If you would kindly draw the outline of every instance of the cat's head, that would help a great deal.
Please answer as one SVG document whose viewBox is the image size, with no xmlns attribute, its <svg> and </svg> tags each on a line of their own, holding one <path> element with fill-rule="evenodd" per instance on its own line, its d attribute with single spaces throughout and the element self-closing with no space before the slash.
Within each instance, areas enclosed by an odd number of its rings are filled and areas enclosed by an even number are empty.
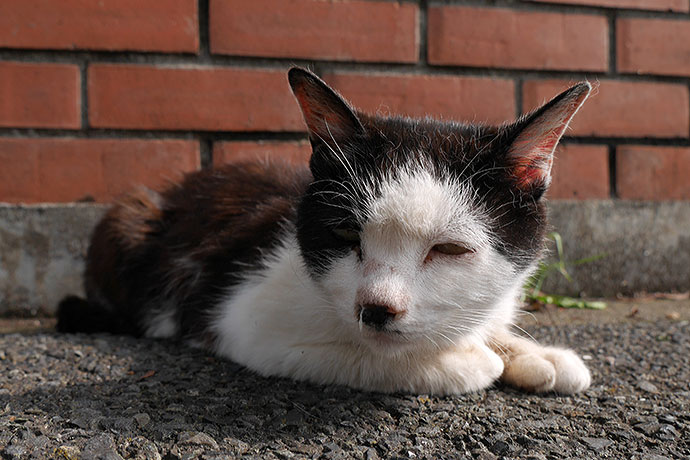
<svg viewBox="0 0 690 460">
<path fill-rule="evenodd" d="M 305 266 L 342 322 L 343 329 L 384 354 L 412 348 L 446 346 L 471 334 L 486 334 L 488 328 L 511 320 L 515 299 L 542 251 L 546 222 L 543 196 L 549 184 L 554 150 L 571 119 L 591 91 L 589 83 L 579 83 L 518 121 L 497 127 L 395 117 L 380 117 L 357 112 L 323 81 L 305 69 L 293 68 L 287 75 L 308 127 L 313 153 L 309 164 L 314 178 L 298 208 L 297 235 Z"/>
</svg>

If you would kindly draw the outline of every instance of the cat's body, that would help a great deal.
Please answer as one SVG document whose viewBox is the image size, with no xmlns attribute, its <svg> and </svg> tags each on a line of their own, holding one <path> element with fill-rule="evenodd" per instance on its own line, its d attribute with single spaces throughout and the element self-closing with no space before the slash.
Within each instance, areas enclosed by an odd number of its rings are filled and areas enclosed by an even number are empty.
<svg viewBox="0 0 690 460">
<path fill-rule="evenodd" d="M 160 194 L 140 190 L 115 205 L 95 230 L 85 273 L 86 301 L 72 297 L 61 303 L 58 328 L 65 331 L 110 331 L 161 338 L 183 338 L 262 373 L 381 391 L 457 393 L 485 388 L 501 376 L 508 383 L 533 391 L 577 392 L 589 386 L 589 372 L 572 351 L 541 346 L 509 333 L 522 285 L 534 267 L 543 245 L 545 210 L 540 198 L 548 185 L 552 151 L 571 118 L 590 90 L 587 84 L 576 86 L 529 116 L 505 127 L 479 127 L 425 120 L 374 117 L 355 112 L 319 79 L 300 68 L 290 71 L 290 83 L 305 116 L 314 152 L 309 166 L 275 162 L 244 163 L 189 175 L 182 183 Z"/>
</svg>

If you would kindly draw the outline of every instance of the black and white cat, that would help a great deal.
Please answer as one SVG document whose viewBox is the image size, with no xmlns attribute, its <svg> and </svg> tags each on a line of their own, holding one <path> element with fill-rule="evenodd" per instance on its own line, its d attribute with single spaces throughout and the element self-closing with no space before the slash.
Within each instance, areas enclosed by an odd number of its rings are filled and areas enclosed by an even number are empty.
<svg viewBox="0 0 690 460">
<path fill-rule="evenodd" d="M 579 83 L 535 111 L 510 124 L 496 127 L 370 115 L 353 110 L 340 96 L 310 71 L 294 67 L 287 75 L 308 127 L 313 153 L 308 166 L 268 161 L 233 165 L 188 175 L 183 182 L 161 193 L 143 190 L 125 197 L 111 209 L 96 228 L 89 251 L 85 277 L 86 300 L 68 296 L 59 306 L 59 331 L 101 331 L 186 340 L 242 364 L 259 373 L 323 383 L 336 383 L 369 390 L 451 394 L 483 389 L 498 379 L 529 391 L 579 392 L 590 385 L 590 373 L 571 350 L 542 346 L 509 332 L 523 284 L 532 272 L 542 251 L 546 220 L 542 197 L 549 184 L 553 152 L 571 119 L 591 91 L 588 83 Z"/>
</svg>

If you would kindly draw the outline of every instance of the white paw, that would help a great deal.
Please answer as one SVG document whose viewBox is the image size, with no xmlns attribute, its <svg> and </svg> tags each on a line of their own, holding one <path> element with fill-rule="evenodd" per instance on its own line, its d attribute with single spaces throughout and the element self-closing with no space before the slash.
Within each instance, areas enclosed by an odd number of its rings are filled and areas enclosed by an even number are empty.
<svg viewBox="0 0 690 460">
<path fill-rule="evenodd" d="M 544 354 L 544 358 L 553 364 L 556 372 L 556 378 L 553 390 L 559 393 L 568 394 L 577 393 L 583 391 L 589 387 L 591 383 L 591 376 L 589 371 L 581 359 L 572 350 L 553 348 L 546 348 Z"/>
<path fill-rule="evenodd" d="M 590 373 L 580 358 L 571 350 L 555 348 L 543 348 L 516 355 L 508 363 L 502 377 L 503 381 L 509 384 L 525 390 L 538 393 L 552 391 L 564 394 L 570 394 L 580 392 L 588 388 L 591 382 Z"/>
<path fill-rule="evenodd" d="M 506 383 L 531 392 L 544 392 L 552 390 L 556 382 L 557 373 L 554 365 L 549 361 L 538 354 L 534 353 L 526 353 L 515 356 L 507 365 L 503 374 L 502 378 Z"/>
<path fill-rule="evenodd" d="M 504 363 L 498 355 L 487 347 L 486 346 L 483 350 L 486 356 L 486 360 L 482 362 L 480 366 L 477 367 L 477 371 L 483 376 L 484 384 L 481 388 L 484 388 L 492 384 L 500 378 L 504 370 Z"/>
<path fill-rule="evenodd" d="M 500 357 L 487 347 L 481 346 L 465 351 L 457 351 L 444 357 L 444 367 L 448 373 L 448 384 L 444 392 L 448 394 L 455 394 L 476 391 L 486 388 L 493 384 L 502 375 L 504 368 L 504 364 Z"/>
</svg>

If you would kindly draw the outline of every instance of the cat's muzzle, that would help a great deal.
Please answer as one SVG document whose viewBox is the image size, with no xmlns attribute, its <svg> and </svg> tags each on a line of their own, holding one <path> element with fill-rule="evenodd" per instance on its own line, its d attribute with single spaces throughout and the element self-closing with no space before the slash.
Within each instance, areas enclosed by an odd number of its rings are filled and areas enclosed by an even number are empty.
<svg viewBox="0 0 690 460">
<path fill-rule="evenodd" d="M 389 306 L 373 304 L 359 305 L 359 317 L 360 323 L 379 331 L 383 331 L 387 326 L 398 318 L 401 314 L 401 312 Z"/>
</svg>

